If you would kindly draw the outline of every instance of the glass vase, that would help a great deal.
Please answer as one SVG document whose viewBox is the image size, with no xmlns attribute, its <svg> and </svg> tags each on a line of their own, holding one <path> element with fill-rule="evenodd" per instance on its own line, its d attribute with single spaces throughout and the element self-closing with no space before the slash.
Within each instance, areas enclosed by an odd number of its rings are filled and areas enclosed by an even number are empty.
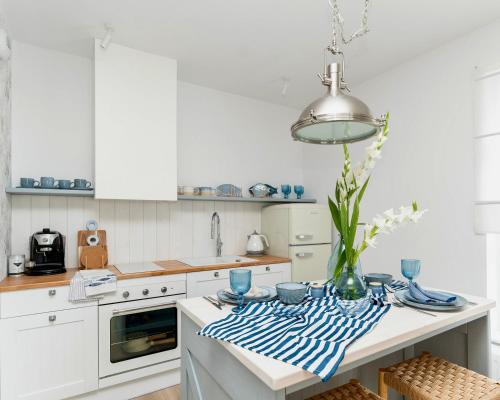
<svg viewBox="0 0 500 400">
<path fill-rule="evenodd" d="M 349 265 L 345 263 L 339 278 L 335 281 L 335 294 L 337 297 L 337 305 L 343 314 L 347 316 L 355 316 L 360 314 L 366 310 L 370 303 L 369 295 L 366 284 L 363 277 L 360 260 L 359 259 L 355 265 Z"/>
<path fill-rule="evenodd" d="M 338 234 L 336 243 L 327 264 L 327 281 L 333 285 L 335 284 L 334 275 L 336 266 L 340 257 L 341 252 L 344 250 L 344 245 L 342 239 L 340 235 L 339 236 Z"/>
</svg>

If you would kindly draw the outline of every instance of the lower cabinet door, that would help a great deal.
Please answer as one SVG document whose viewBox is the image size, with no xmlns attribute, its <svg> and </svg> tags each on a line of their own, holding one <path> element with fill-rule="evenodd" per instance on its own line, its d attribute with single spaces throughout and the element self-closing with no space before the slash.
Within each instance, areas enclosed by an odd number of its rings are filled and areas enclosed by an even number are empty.
<svg viewBox="0 0 500 400">
<path fill-rule="evenodd" d="M 1 399 L 10 400 L 55 400 L 62 399 L 98 389 L 98 315 L 97 306 L 96 306 L 4 319 L 0 321 L 1 332 L 0 353 L 0 377 Z"/>
<path fill-rule="evenodd" d="M 230 269 L 224 269 L 220 270 L 214 270 L 197 272 L 187 273 L 187 298 L 212 295 L 216 294 L 218 290 L 230 287 L 229 286 L 229 273 Z"/>
</svg>

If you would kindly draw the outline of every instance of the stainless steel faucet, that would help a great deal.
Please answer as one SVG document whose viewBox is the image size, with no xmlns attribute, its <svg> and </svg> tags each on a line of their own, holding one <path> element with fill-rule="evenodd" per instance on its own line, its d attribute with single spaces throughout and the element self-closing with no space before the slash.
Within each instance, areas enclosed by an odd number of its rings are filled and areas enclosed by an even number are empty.
<svg viewBox="0 0 500 400">
<path fill-rule="evenodd" d="M 215 232 L 215 228 L 217 230 L 216 247 L 216 256 L 219 257 L 222 255 L 222 248 L 223 242 L 221 241 L 220 232 L 220 218 L 217 212 L 214 212 L 211 219 L 211 239 L 214 239 Z"/>
</svg>

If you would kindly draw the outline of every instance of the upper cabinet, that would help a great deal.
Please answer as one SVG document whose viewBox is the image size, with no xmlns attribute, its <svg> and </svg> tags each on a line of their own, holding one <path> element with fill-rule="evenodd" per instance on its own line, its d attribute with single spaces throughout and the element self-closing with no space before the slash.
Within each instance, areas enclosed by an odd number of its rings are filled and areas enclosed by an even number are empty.
<svg viewBox="0 0 500 400">
<path fill-rule="evenodd" d="M 158 200 L 177 200 L 177 150 L 176 146 L 177 84 L 177 64 L 175 60 L 112 44 L 106 49 L 100 48 L 100 41 L 95 40 L 95 69 L 94 73 L 95 91 L 95 197 L 101 199 Z"/>
</svg>

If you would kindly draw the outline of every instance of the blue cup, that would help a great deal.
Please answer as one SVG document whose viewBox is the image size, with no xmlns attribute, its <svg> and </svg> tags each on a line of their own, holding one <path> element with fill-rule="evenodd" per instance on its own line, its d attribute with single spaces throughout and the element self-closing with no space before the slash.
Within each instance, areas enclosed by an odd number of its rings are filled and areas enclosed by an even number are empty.
<svg viewBox="0 0 500 400">
<path fill-rule="evenodd" d="M 47 188 L 52 189 L 56 187 L 56 183 L 57 181 L 52 177 L 41 177 L 40 179 L 40 183 L 42 188 Z"/>
<path fill-rule="evenodd" d="M 31 178 L 24 177 L 20 178 L 20 186 L 23 188 L 37 188 L 40 186 L 40 182 L 32 178 Z"/>
<path fill-rule="evenodd" d="M 302 195 L 304 192 L 304 187 L 301 185 L 294 185 L 294 191 L 296 195 L 297 199 L 301 199 Z"/>
<path fill-rule="evenodd" d="M 83 189 L 87 189 L 91 187 L 91 182 L 86 180 L 87 179 L 83 179 L 79 178 L 81 179 L 75 179 L 74 182 L 74 188 L 82 190 Z"/>
<path fill-rule="evenodd" d="M 59 179 L 58 184 L 59 189 L 63 189 L 67 190 L 71 188 L 72 184 L 73 183 L 69 180 L 60 180 Z"/>
<path fill-rule="evenodd" d="M 384 285 L 380 282 L 370 282 L 368 285 L 368 289 L 371 290 L 371 294 L 373 298 L 380 298 L 385 301 L 387 300 L 387 297 Z"/>
<path fill-rule="evenodd" d="M 310 287 L 311 297 L 318 299 L 319 298 L 323 298 L 325 294 L 325 286 L 320 284 L 311 284 Z"/>
</svg>

